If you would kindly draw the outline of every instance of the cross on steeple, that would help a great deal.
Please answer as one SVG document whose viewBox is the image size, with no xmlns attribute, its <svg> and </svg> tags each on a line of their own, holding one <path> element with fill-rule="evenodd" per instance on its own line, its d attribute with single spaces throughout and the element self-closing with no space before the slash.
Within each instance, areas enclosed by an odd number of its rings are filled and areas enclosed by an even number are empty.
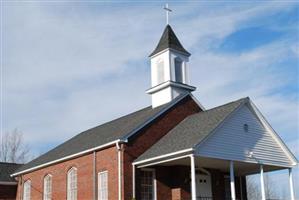
<svg viewBox="0 0 299 200">
<path fill-rule="evenodd" d="M 166 11 L 166 23 L 169 24 L 169 13 L 173 11 L 168 7 L 168 5 L 167 3 L 163 9 Z"/>
</svg>

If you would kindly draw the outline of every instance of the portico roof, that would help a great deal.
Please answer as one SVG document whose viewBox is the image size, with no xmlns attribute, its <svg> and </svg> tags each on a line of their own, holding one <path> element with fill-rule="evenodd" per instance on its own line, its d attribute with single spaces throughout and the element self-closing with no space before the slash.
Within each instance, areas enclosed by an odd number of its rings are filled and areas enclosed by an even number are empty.
<svg viewBox="0 0 299 200">
<path fill-rule="evenodd" d="M 173 159 L 176 157 L 181 157 L 192 154 L 219 159 L 239 161 L 251 163 L 261 163 L 275 166 L 290 167 L 297 165 L 298 161 L 276 133 L 260 113 L 248 97 L 191 115 L 186 118 L 170 131 L 156 143 L 134 161 L 134 165 L 146 165 L 152 162 L 158 162 L 165 159 Z M 248 122 L 251 126 L 250 134 L 246 134 L 243 129 L 239 129 L 244 125 L 248 126 Z"/>
</svg>

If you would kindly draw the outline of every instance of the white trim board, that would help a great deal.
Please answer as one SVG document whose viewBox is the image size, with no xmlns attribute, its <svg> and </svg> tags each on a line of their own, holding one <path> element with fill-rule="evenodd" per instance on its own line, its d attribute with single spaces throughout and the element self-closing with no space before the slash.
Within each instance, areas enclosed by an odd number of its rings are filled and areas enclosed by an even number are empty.
<svg viewBox="0 0 299 200">
<path fill-rule="evenodd" d="M 118 140 L 113 141 L 96 147 L 83 151 L 67 156 L 48 162 L 45 163 L 28 169 L 15 173 L 11 175 L 13 177 L 22 174 L 30 172 L 47 166 L 60 162 L 71 159 L 78 157 L 82 155 L 87 154 L 94 151 L 105 148 L 111 146 L 115 144 L 116 146 L 116 143 L 120 142 L 119 138 Z"/>
<path fill-rule="evenodd" d="M 150 166 L 154 166 L 155 165 L 169 162 L 185 158 L 190 157 L 191 154 L 187 154 L 187 155 L 176 157 L 173 158 L 160 161 L 159 161 L 152 163 L 147 164 L 138 166 L 137 168 L 142 168 Z"/>
<path fill-rule="evenodd" d="M 149 162 L 154 161 L 156 160 L 165 158 L 173 156 L 180 154 L 186 153 L 193 152 L 193 148 L 188 148 L 190 149 L 187 149 L 171 153 L 159 156 L 154 157 L 147 159 L 135 162 L 133 162 L 133 165 L 138 165 L 140 164 Z"/>
</svg>

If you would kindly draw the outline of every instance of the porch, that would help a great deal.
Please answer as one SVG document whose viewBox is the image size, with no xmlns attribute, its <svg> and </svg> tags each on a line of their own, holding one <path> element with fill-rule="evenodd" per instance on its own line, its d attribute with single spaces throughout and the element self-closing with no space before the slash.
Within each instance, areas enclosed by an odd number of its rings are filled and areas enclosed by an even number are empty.
<svg viewBox="0 0 299 200">
<path fill-rule="evenodd" d="M 292 176 L 292 168 L 263 164 L 259 162 L 232 161 L 198 156 L 199 155 L 190 154 L 186 155 L 181 155 L 171 156 L 164 159 L 146 160 L 142 162 L 137 162 L 133 164 L 133 198 L 144 200 L 202 200 L 247 200 L 246 181 L 246 176 L 256 174 L 260 174 L 261 195 L 262 193 L 261 199 L 266 200 L 264 178 L 264 172 L 268 172 L 273 171 L 287 169 L 289 170 L 289 184 L 291 195 L 291 200 L 295 200 Z"/>
</svg>

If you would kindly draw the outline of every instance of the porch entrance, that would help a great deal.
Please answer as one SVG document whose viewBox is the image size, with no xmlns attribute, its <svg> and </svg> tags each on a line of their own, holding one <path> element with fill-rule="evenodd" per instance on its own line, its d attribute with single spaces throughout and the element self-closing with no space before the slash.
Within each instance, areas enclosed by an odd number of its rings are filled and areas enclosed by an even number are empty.
<svg viewBox="0 0 299 200">
<path fill-rule="evenodd" d="M 247 200 L 246 181 L 245 176 L 260 173 L 262 197 L 261 199 L 265 200 L 265 192 L 263 176 L 264 172 L 287 169 L 287 167 L 250 162 L 233 161 L 199 156 L 194 156 L 194 154 L 184 155 L 153 162 L 148 161 L 144 163 L 135 163 L 133 166 L 133 197 L 136 198 L 135 179 L 135 170 L 141 171 L 146 170 L 147 167 L 151 167 L 154 169 L 154 173 L 142 173 L 143 183 L 138 189 L 139 195 L 142 188 L 142 200 L 162 199 L 173 200 L 210 200 L 212 199 L 217 200 L 230 199 L 234 200 L 238 199 Z M 289 172 L 289 178 L 291 197 L 290 199 L 294 200 L 294 192 L 292 178 L 292 171 L 290 167 Z M 159 188 L 156 189 L 156 184 L 153 178 L 159 183 Z"/>
</svg>

